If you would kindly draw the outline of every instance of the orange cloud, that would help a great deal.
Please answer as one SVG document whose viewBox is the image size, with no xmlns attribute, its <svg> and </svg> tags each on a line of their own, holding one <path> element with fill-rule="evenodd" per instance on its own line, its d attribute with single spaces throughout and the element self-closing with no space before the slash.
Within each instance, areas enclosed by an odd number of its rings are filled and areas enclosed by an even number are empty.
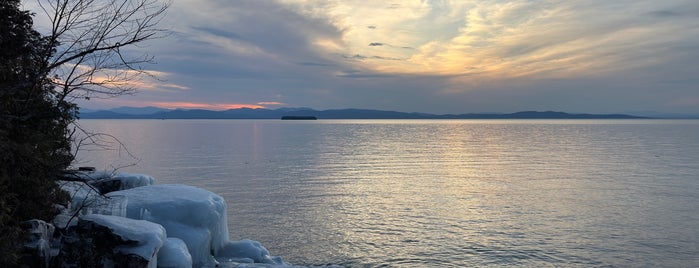
<svg viewBox="0 0 699 268">
<path fill-rule="evenodd" d="M 186 109 L 199 109 L 216 110 L 220 110 L 237 109 L 243 108 L 258 109 L 266 107 L 258 104 L 249 104 L 227 103 L 204 103 L 182 102 L 154 102 L 149 104 L 151 105 L 163 108 L 175 109 L 179 108 Z"/>
</svg>

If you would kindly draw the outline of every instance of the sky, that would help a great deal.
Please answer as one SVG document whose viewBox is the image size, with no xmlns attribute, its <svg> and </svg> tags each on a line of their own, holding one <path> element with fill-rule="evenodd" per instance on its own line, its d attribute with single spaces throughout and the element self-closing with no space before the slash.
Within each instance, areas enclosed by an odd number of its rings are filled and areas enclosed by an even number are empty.
<svg viewBox="0 0 699 268">
<path fill-rule="evenodd" d="M 159 80 L 142 80 L 136 95 L 78 102 L 82 108 L 103 109 L 121 106 L 208 109 L 306 107 L 318 109 L 360 108 L 433 113 L 510 112 L 529 110 L 551 110 L 578 113 L 623 113 L 654 112 L 699 114 L 699 0 L 574 0 L 448 1 L 444 0 L 402 1 L 206 0 L 173 0 L 160 26 L 170 32 L 166 37 L 146 42 L 135 49 L 155 57 L 156 64 L 141 66 L 157 75 Z"/>
</svg>

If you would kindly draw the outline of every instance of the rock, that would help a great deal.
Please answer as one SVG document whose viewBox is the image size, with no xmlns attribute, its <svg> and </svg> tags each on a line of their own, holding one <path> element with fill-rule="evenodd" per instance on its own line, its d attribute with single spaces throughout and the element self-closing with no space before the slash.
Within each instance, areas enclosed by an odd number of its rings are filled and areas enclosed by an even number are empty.
<svg viewBox="0 0 699 268">
<path fill-rule="evenodd" d="M 66 170 L 62 176 L 62 180 L 84 182 L 88 183 L 94 187 L 99 193 L 103 194 L 114 191 L 122 190 L 155 184 L 152 176 L 141 174 L 120 173 L 107 171 L 97 171 L 93 168 L 89 167 L 82 167 L 76 170 Z"/>
<path fill-rule="evenodd" d="M 99 190 L 101 194 L 105 194 L 110 192 L 129 189 L 139 187 L 153 185 L 155 180 L 150 175 L 139 174 L 119 173 L 113 176 L 92 181 L 89 183 Z"/>
<path fill-rule="evenodd" d="M 63 238 L 62 250 L 58 257 L 60 267 L 157 267 L 157 256 L 166 239 L 165 229 L 160 225 L 147 221 L 130 219 L 122 217 L 94 214 L 82 216 L 76 225 L 69 228 Z"/>
<path fill-rule="evenodd" d="M 96 168 L 94 167 L 78 167 L 78 171 L 96 171 Z"/>
</svg>

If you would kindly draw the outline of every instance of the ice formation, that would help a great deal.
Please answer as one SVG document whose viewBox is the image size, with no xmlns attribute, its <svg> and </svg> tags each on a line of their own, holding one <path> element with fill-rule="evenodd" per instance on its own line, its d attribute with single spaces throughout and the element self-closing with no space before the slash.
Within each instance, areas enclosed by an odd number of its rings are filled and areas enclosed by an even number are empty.
<svg viewBox="0 0 699 268">
<path fill-rule="evenodd" d="M 111 191 L 104 195 L 97 193 L 96 189 L 84 184 L 71 182 L 62 185 L 73 194 L 72 209 L 81 208 L 82 219 L 113 220 L 115 225 L 121 225 L 125 219 L 146 221 L 164 229 L 167 237 L 158 256 L 159 267 L 216 267 L 220 262 L 229 263 L 245 263 L 264 264 L 264 267 L 279 266 L 289 266 L 279 257 L 274 257 L 258 242 L 250 240 L 229 241 L 227 223 L 226 204 L 223 198 L 209 191 L 192 186 L 173 184 L 153 185 L 153 177 L 136 174 L 114 174 L 103 172 L 92 172 L 87 173 L 91 180 L 90 185 L 94 181 L 116 180 L 125 182 L 116 184 L 125 187 L 121 190 Z M 101 214 L 114 216 L 105 218 L 88 214 Z M 119 231 L 129 234 L 133 231 L 127 228 Z M 63 215 L 65 226 L 68 226 L 67 215 Z M 143 225 L 138 228 L 156 228 Z"/>
<path fill-rule="evenodd" d="M 251 240 L 245 239 L 238 241 L 231 241 L 225 244 L 216 256 L 218 260 L 227 262 L 246 263 L 255 263 L 278 264 L 289 265 L 283 261 L 279 256 L 270 256 L 268 250 L 262 246 L 259 242 Z"/>
<path fill-rule="evenodd" d="M 158 256 L 158 267 L 165 268 L 187 268 L 192 267 L 192 258 L 185 243 L 181 239 L 173 237 L 169 237 L 163 246 L 160 250 Z"/>
<path fill-rule="evenodd" d="M 132 219 L 116 216 L 92 214 L 83 216 L 80 219 L 94 222 L 107 227 L 116 235 L 120 236 L 126 241 L 135 241 L 139 243 L 129 246 L 123 246 L 116 250 L 126 254 L 135 254 L 151 261 L 152 267 L 157 267 L 157 255 L 159 250 L 165 242 L 166 236 L 165 229 L 159 225 L 148 221 Z"/>
<path fill-rule="evenodd" d="M 169 237 L 175 237 L 181 239 L 186 244 L 192 259 L 193 267 L 213 266 L 217 263 L 216 258 L 226 261 L 233 260 L 249 260 L 256 263 L 283 264 L 280 258 L 271 257 L 268 251 L 257 242 L 249 240 L 231 242 L 228 238 L 226 204 L 223 198 L 209 191 L 199 188 L 185 185 L 169 184 L 139 187 L 110 193 L 106 196 L 116 198 L 123 197 L 127 200 L 126 217 L 136 219 L 141 219 L 160 224 L 166 229 Z"/>
<path fill-rule="evenodd" d="M 151 185 L 155 182 L 152 176 L 140 174 L 118 173 L 103 171 L 78 171 L 70 174 L 72 178 L 84 180 L 86 182 L 74 181 L 65 181 L 61 183 L 61 188 L 67 191 L 71 196 L 71 203 L 67 209 L 70 211 L 78 211 L 80 215 L 97 214 L 120 216 L 125 217 L 126 211 L 126 200 L 122 197 L 105 198 L 102 194 L 111 191 L 121 190 Z M 57 216 L 53 222 L 56 226 L 65 227 L 76 223 L 77 219 L 73 217 L 72 213 L 66 213 Z"/>
<path fill-rule="evenodd" d="M 218 249 L 222 248 L 227 239 L 223 236 L 228 234 L 226 222 L 226 208 L 225 201 L 220 197 L 208 191 L 195 187 L 183 185 L 152 185 L 109 193 L 107 197 L 123 197 L 127 200 L 126 217 L 145 220 L 160 224 L 166 229 L 170 237 L 176 237 L 184 241 L 187 246 L 192 257 L 193 265 L 197 267 L 204 266 L 214 266 L 216 262 L 211 253 L 216 254 Z"/>
<path fill-rule="evenodd" d="M 148 175 L 140 174 L 121 173 L 102 171 L 76 171 L 71 174 L 71 176 L 76 177 L 88 182 L 89 184 L 93 186 L 102 193 L 106 193 L 119 190 L 123 190 L 138 187 L 152 185 L 154 184 L 154 178 Z"/>
<path fill-rule="evenodd" d="M 50 244 L 50 240 L 54 233 L 55 227 L 41 220 L 33 219 L 22 223 L 23 227 L 29 231 L 29 241 L 23 245 L 25 251 L 35 252 L 34 254 L 37 259 L 35 263 L 31 264 L 31 266 L 41 266 L 41 264 L 48 264 L 51 257 L 57 255 L 57 251 L 54 255 Z"/>
</svg>

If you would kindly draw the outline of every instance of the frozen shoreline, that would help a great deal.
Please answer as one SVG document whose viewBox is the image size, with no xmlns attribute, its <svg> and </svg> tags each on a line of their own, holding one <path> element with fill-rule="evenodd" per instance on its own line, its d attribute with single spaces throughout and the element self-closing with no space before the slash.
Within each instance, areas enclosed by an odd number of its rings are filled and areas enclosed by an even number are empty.
<svg viewBox="0 0 699 268">
<path fill-rule="evenodd" d="M 61 182 L 61 187 L 72 195 L 72 203 L 52 221 L 56 228 L 85 240 L 102 239 L 90 237 L 92 228 L 109 229 L 114 236 L 123 243 L 111 245 L 114 251 L 127 256 L 141 259 L 147 262 L 146 267 L 288 267 L 293 266 L 283 261 L 281 257 L 274 257 L 259 242 L 251 240 L 230 241 L 227 224 L 226 203 L 223 198 L 207 190 L 191 186 L 178 184 L 154 184 L 155 180 L 150 176 L 141 174 L 113 173 L 101 171 L 77 171 L 74 175 L 88 183 L 73 181 Z M 51 254 L 64 264 L 70 264 L 61 251 Z M 114 263 L 115 259 L 107 259 L 102 263 Z"/>
</svg>

